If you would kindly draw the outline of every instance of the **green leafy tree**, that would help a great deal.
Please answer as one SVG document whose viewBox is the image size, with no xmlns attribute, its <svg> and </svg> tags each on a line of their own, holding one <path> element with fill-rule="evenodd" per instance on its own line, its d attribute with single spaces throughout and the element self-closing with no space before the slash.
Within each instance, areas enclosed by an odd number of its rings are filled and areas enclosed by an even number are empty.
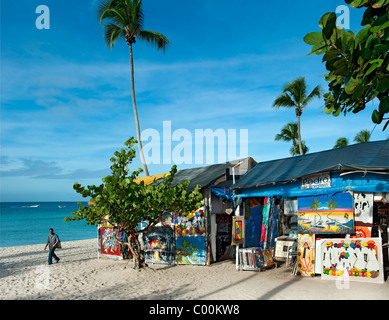
<svg viewBox="0 0 389 320">
<path fill-rule="evenodd" d="M 107 22 L 104 26 L 105 32 L 105 41 L 112 50 L 114 42 L 120 39 L 125 40 L 129 47 L 131 72 L 131 82 L 132 100 L 138 144 L 142 164 L 146 176 L 149 176 L 147 165 L 144 157 L 141 140 L 140 126 L 138 116 L 135 94 L 134 69 L 133 52 L 133 46 L 137 39 L 145 41 L 157 47 L 158 50 L 165 50 L 170 41 L 162 34 L 154 31 L 143 30 L 144 14 L 142 6 L 142 0 L 106 0 L 101 2 L 98 8 L 98 14 L 100 18 L 100 23 Z"/>
<path fill-rule="evenodd" d="M 85 197 L 89 197 L 93 205 L 89 206 L 83 206 L 78 202 L 78 211 L 72 212 L 72 217 L 66 217 L 64 221 L 70 221 L 86 219 L 87 224 L 96 226 L 105 221 L 114 226 L 117 230 L 125 232 L 128 238 L 128 242 L 122 244 L 128 245 L 134 258 L 134 268 L 140 268 L 146 266 L 143 251 L 138 240 L 138 235 L 147 231 L 161 221 L 163 213 L 174 212 L 179 214 L 198 209 L 202 204 L 202 196 L 200 192 L 200 186 L 196 187 L 192 193 L 187 191 L 189 180 L 172 188 L 171 186 L 174 176 L 177 171 L 176 166 L 173 166 L 169 174 L 164 177 L 160 183 L 145 185 L 143 181 L 139 183 L 135 182 L 136 178 L 143 169 L 139 169 L 130 173 L 128 168 L 135 156 L 135 139 L 132 138 L 125 142 L 126 148 L 116 151 L 111 159 L 111 174 L 102 179 L 103 183 L 98 186 L 93 185 L 85 187 L 76 182 L 73 187 L 75 191 Z M 146 223 L 142 230 L 137 228 L 140 222 Z"/>
<path fill-rule="evenodd" d="M 339 138 L 338 138 L 333 148 L 333 149 L 337 148 L 341 148 L 347 146 L 348 146 L 349 143 L 347 138 L 343 137 Z"/>
<path fill-rule="evenodd" d="M 273 107 L 278 108 L 282 107 L 289 108 L 294 108 L 296 113 L 297 121 L 297 129 L 299 149 L 300 156 L 304 154 L 302 143 L 301 134 L 301 129 L 300 118 L 304 109 L 310 101 L 316 97 L 320 98 L 320 90 L 321 90 L 319 85 L 314 88 L 311 93 L 307 95 L 307 91 L 305 79 L 306 78 L 302 77 L 292 81 L 284 86 L 283 92 L 273 103 Z"/>
<path fill-rule="evenodd" d="M 346 31 L 336 25 L 337 18 L 335 13 L 331 12 L 324 14 L 319 21 L 319 26 L 322 30 L 307 34 L 303 40 L 308 44 L 313 46 L 310 54 L 324 55 L 322 61 L 328 71 L 325 78 L 328 83 L 329 92 L 324 94 L 325 105 L 324 112 L 338 116 L 342 111 L 345 115 L 349 112 L 357 113 L 364 109 L 368 103 L 377 98 L 379 102 L 377 109 L 373 110 L 371 118 L 374 123 L 380 124 L 383 120 L 387 120 L 383 127 L 384 131 L 389 124 L 388 115 L 389 110 L 388 85 L 389 70 L 388 63 L 389 57 L 388 53 L 389 45 L 388 39 L 389 31 L 389 19 L 388 14 L 389 0 L 345 0 L 346 3 L 355 8 L 366 8 L 361 24 L 363 28 L 356 34 L 352 31 Z"/>
<path fill-rule="evenodd" d="M 361 143 L 370 141 L 371 136 L 371 132 L 368 130 L 362 130 L 354 137 L 354 141 L 358 143 Z"/>
</svg>

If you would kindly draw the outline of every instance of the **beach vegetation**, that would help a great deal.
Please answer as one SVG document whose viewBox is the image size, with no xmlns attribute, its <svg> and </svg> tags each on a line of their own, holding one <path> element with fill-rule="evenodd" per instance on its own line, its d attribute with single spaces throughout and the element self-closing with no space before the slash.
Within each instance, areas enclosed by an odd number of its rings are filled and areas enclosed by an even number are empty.
<svg viewBox="0 0 389 320">
<path fill-rule="evenodd" d="M 203 198 L 198 185 L 192 192 L 187 190 L 189 181 L 172 186 L 172 182 L 177 170 L 175 164 L 171 169 L 171 171 L 156 183 L 146 184 L 142 181 L 134 181 L 142 171 L 141 167 L 131 172 L 129 167 L 136 155 L 135 147 L 136 139 L 132 138 L 125 142 L 125 148 L 115 152 L 111 160 L 111 174 L 101 179 L 103 184 L 84 186 L 76 182 L 73 187 L 75 191 L 85 197 L 90 197 L 90 205 L 85 206 L 78 202 L 78 211 L 73 211 L 71 217 L 66 217 L 64 221 L 86 220 L 87 224 L 97 226 L 103 223 L 111 225 L 119 231 L 123 232 L 127 235 L 128 241 L 119 241 L 120 245 L 128 246 L 134 260 L 134 268 L 146 267 L 144 252 L 138 239 L 140 234 L 148 231 L 162 220 L 163 214 L 174 212 L 178 214 L 195 210 L 203 205 Z"/>
<path fill-rule="evenodd" d="M 389 70 L 389 45 L 388 41 L 389 29 L 389 1 L 385 0 L 378 1 L 364 0 L 345 0 L 346 3 L 355 8 L 365 8 L 361 24 L 362 28 L 359 32 L 355 33 L 337 25 L 337 18 L 335 12 L 328 12 L 321 17 L 319 24 L 321 30 L 308 33 L 304 38 L 305 43 L 311 45 L 312 49 L 309 54 L 323 55 L 322 61 L 328 71 L 325 75 L 325 79 L 328 83 L 328 92 L 324 94 L 324 112 L 337 117 L 342 111 L 345 115 L 351 112 L 358 113 L 365 109 L 368 103 L 377 98 L 378 104 L 372 104 L 371 119 L 373 123 L 380 124 L 385 120 L 383 130 L 387 128 L 389 121 L 389 88 L 388 84 Z"/>
</svg>

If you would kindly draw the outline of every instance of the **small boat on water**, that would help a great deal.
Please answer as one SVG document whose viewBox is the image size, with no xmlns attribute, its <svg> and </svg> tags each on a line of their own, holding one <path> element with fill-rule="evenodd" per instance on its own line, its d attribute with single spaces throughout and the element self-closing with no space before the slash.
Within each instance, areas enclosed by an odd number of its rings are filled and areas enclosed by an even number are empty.
<svg viewBox="0 0 389 320">
<path fill-rule="evenodd" d="M 40 206 L 40 204 L 36 205 L 32 205 L 28 207 L 32 208 L 35 208 Z"/>
<path fill-rule="evenodd" d="M 65 204 L 64 206 L 58 205 L 58 208 L 66 208 Z"/>
</svg>

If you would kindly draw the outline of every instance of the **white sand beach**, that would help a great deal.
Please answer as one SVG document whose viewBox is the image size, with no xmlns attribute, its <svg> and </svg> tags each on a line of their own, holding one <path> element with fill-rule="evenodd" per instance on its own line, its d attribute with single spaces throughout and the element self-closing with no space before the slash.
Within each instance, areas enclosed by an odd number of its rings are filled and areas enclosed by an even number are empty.
<svg viewBox="0 0 389 320">
<path fill-rule="evenodd" d="M 284 266 L 260 272 L 252 271 L 237 271 L 233 260 L 215 263 L 210 266 L 191 266 L 181 265 L 171 266 L 152 264 L 148 267 L 139 271 L 132 268 L 132 261 L 126 260 L 117 261 L 97 258 L 97 239 L 63 242 L 63 249 L 56 250 L 60 263 L 47 264 L 48 251 L 43 250 L 45 244 L 14 247 L 0 248 L 0 300 L 58 299 L 73 300 L 107 299 L 114 300 L 124 299 L 185 300 L 212 300 L 297 299 L 389 299 L 389 280 L 382 284 L 351 282 L 347 285 L 337 285 L 335 281 L 321 280 L 320 277 L 310 278 L 291 276 L 291 269 Z"/>
</svg>

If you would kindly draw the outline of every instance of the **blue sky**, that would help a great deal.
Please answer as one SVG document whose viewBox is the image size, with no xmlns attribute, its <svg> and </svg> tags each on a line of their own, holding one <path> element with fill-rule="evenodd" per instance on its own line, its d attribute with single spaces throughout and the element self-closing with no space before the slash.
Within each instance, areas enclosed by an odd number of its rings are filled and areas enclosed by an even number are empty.
<svg viewBox="0 0 389 320">
<path fill-rule="evenodd" d="M 136 135 L 131 102 L 129 52 L 126 43 L 116 43 L 112 51 L 104 44 L 102 27 L 99 23 L 96 12 L 98 1 L 22 0 L 3 0 L 1 6 L 1 201 L 70 201 L 83 199 L 71 188 L 76 180 L 84 185 L 101 183 L 101 178 L 109 173 L 110 158 L 130 136 Z M 305 34 L 318 30 L 318 21 L 323 14 L 345 4 L 342 0 L 295 1 L 291 6 L 289 1 L 270 2 L 254 0 L 198 0 L 194 1 L 166 0 L 144 0 L 145 29 L 161 32 L 172 41 L 164 54 L 139 40 L 134 47 L 136 93 L 141 130 L 154 129 L 162 135 L 162 121 L 171 121 L 172 131 L 186 128 L 194 137 L 195 129 L 248 130 L 248 154 L 258 162 L 290 156 L 288 143 L 274 141 L 275 136 L 285 124 L 295 120 L 294 110 L 275 110 L 271 104 L 281 92 L 284 83 L 304 75 L 310 91 L 319 83 L 326 89 L 327 85 L 322 75 L 326 71 L 320 56 L 307 56 L 311 48 L 302 41 Z M 332 148 L 337 138 L 346 136 L 351 143 L 356 133 L 363 129 L 373 130 L 374 126 L 370 119 L 371 109 L 358 113 L 335 117 L 324 114 L 322 100 L 317 99 L 306 108 L 301 119 L 302 136 L 312 153 Z M 34 9 L 43 4 L 50 8 L 50 30 L 38 30 L 34 24 L 38 16 Z M 363 10 L 350 8 L 350 29 L 355 32 L 359 30 Z M 169 171 L 172 164 L 149 164 L 150 175 Z M 382 132 L 382 125 L 374 129 L 372 140 L 386 139 L 388 134 Z M 193 162 L 177 166 L 182 169 L 196 166 Z M 133 170 L 141 166 L 138 157 L 133 164 Z"/>
</svg>

